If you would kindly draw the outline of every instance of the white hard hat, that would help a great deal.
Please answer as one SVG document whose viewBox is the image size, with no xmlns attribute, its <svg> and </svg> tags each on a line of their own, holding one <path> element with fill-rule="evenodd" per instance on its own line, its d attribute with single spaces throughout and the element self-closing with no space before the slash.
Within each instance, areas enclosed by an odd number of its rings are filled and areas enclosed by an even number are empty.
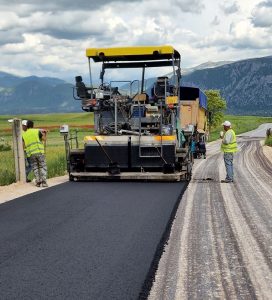
<svg viewBox="0 0 272 300">
<path fill-rule="evenodd" d="M 232 124 L 228 121 L 224 121 L 224 123 L 222 123 L 222 126 L 230 127 L 231 125 Z"/>
<path fill-rule="evenodd" d="M 27 120 L 22 120 L 22 124 L 23 126 L 27 126 Z"/>
</svg>

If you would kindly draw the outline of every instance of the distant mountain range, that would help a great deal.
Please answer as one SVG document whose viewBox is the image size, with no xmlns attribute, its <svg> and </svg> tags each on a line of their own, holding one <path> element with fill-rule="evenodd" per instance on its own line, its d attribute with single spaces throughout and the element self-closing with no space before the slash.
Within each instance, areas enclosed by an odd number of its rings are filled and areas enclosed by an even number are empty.
<svg viewBox="0 0 272 300">
<path fill-rule="evenodd" d="M 218 89 L 227 102 L 227 112 L 232 114 L 272 116 L 272 56 L 259 58 L 250 59 L 234 62 L 227 61 L 215 62 L 208 62 L 200 65 L 193 68 L 183 69 L 182 74 L 182 85 L 187 86 L 195 86 L 200 88 L 204 91 L 208 89 Z M 32 76 L 28 77 L 19 77 L 4 72 L 0 72 L 0 114 L 24 114 L 81 111 L 81 104 L 73 99 L 73 85 L 57 78 L 41 77 Z M 149 79 L 147 86 L 155 80 Z"/>
<path fill-rule="evenodd" d="M 208 89 L 216 89 L 221 91 L 221 95 L 227 100 L 227 112 L 232 114 L 272 116 L 272 56 L 267 57 L 249 59 L 225 64 L 217 67 L 204 69 L 200 70 L 196 70 L 184 76 L 183 75 L 182 85 L 196 86 L 200 88 L 204 91 Z"/>
<path fill-rule="evenodd" d="M 187 75 L 193 73 L 195 71 L 200 70 L 213 68 L 222 66 L 223 65 L 230 64 L 234 62 L 232 61 L 228 61 L 210 62 L 210 61 L 199 65 L 195 67 L 189 68 L 183 68 L 181 72 L 183 76 L 184 75 Z"/>
<path fill-rule="evenodd" d="M 73 85 L 57 78 L 41 77 L 32 76 L 28 77 L 20 77 L 9 74 L 8 73 L 0 72 L 0 114 L 26 114 L 60 112 L 65 112 L 80 111 L 80 106 L 78 102 L 73 100 Z"/>
</svg>

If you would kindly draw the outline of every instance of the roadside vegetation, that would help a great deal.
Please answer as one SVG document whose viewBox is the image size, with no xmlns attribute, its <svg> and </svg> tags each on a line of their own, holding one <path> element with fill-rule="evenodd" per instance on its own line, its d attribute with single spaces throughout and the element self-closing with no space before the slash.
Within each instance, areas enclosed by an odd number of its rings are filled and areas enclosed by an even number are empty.
<svg viewBox="0 0 272 300">
<path fill-rule="evenodd" d="M 48 171 L 48 178 L 59 176 L 66 174 L 66 162 L 64 142 L 64 137 L 59 132 L 60 125 L 69 124 L 70 132 L 74 137 L 78 136 L 79 147 L 83 147 L 83 137 L 93 131 L 93 114 L 83 113 L 52 114 L 38 115 L 28 115 L 12 116 L 4 115 L 0 116 L 0 185 L 7 185 L 15 182 L 15 170 L 13 153 L 12 148 L 12 127 L 8 120 L 13 118 L 28 119 L 33 120 L 35 128 L 42 128 L 47 130 L 47 140 L 45 149 Z M 75 147 L 75 138 L 71 142 L 73 147 Z M 33 174 L 29 175 L 29 179 L 33 179 Z"/>
<path fill-rule="evenodd" d="M 68 124 L 70 128 L 70 132 L 74 137 L 77 133 L 78 139 L 79 147 L 83 147 L 83 137 L 93 132 L 93 115 L 89 113 L 80 113 L 55 114 L 37 115 L 6 116 L 0 116 L 0 185 L 7 185 L 15 182 L 15 171 L 12 147 L 12 138 L 11 125 L 7 120 L 17 117 L 21 119 L 32 119 L 36 128 L 43 128 L 47 130 L 46 156 L 48 169 L 48 177 L 50 178 L 66 174 L 66 163 L 64 143 L 64 138 L 59 132 L 59 127 L 64 124 Z M 221 118 L 218 118 L 211 130 L 210 141 L 218 139 L 219 133 L 222 129 L 222 120 L 229 120 L 237 134 L 255 129 L 256 128 L 263 123 L 272 123 L 272 118 L 245 116 L 239 116 L 223 115 L 222 113 Z M 268 145 L 272 146 L 271 136 L 267 141 Z M 71 141 L 73 147 L 75 147 L 75 140 Z"/>
<path fill-rule="evenodd" d="M 272 137 L 268 137 L 267 139 L 266 137 L 265 145 L 272 147 Z"/>
<path fill-rule="evenodd" d="M 222 121 L 224 117 L 224 111 L 226 108 L 226 101 L 221 95 L 219 90 L 206 90 L 205 93 L 207 97 L 208 122 L 209 132 L 211 132 L 213 128 L 215 128 L 222 123 Z"/>
<path fill-rule="evenodd" d="M 233 128 L 236 134 L 240 134 L 249 131 L 253 130 L 259 127 L 261 124 L 266 123 L 272 123 L 272 117 L 268 117 L 248 116 L 243 116 L 225 115 L 223 120 L 227 120 L 231 122 Z M 219 133 L 222 129 L 221 122 L 220 124 L 212 128 L 210 136 L 210 142 L 219 138 Z"/>
<path fill-rule="evenodd" d="M 213 141 L 219 138 L 219 133 L 222 129 L 222 125 L 223 121 L 227 120 L 231 122 L 233 128 L 236 134 L 239 134 L 250 131 L 255 129 L 264 123 L 272 123 L 272 117 L 245 116 L 224 115 L 224 112 L 227 106 L 225 99 L 221 95 L 219 90 L 206 90 L 205 93 L 207 95 L 208 103 L 208 113 L 209 111 L 208 120 L 208 125 L 210 134 L 209 141 Z M 271 143 L 270 138 L 265 143 Z"/>
</svg>

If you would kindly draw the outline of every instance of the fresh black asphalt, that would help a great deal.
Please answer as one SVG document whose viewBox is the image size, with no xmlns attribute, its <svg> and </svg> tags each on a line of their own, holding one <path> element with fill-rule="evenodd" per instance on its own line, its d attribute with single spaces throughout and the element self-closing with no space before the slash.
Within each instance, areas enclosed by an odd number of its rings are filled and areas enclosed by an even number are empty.
<svg viewBox="0 0 272 300">
<path fill-rule="evenodd" d="M 68 182 L 57 186 L 41 190 L 37 192 L 0 205 L 0 299 L 133 299 L 137 299 L 147 278 L 157 250 L 181 193 L 184 188 L 184 183 L 150 183 L 128 182 Z"/>
</svg>

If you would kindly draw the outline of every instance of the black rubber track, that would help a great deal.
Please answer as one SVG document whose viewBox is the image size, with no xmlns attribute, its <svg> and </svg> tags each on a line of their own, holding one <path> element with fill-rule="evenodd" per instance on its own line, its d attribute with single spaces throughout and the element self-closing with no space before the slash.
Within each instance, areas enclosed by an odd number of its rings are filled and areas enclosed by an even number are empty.
<svg viewBox="0 0 272 300">
<path fill-rule="evenodd" d="M 0 205 L 0 299 L 134 299 L 147 295 L 149 286 L 165 241 L 181 194 L 185 187 L 185 183 L 93 182 L 70 182 L 43 190 Z"/>
</svg>

